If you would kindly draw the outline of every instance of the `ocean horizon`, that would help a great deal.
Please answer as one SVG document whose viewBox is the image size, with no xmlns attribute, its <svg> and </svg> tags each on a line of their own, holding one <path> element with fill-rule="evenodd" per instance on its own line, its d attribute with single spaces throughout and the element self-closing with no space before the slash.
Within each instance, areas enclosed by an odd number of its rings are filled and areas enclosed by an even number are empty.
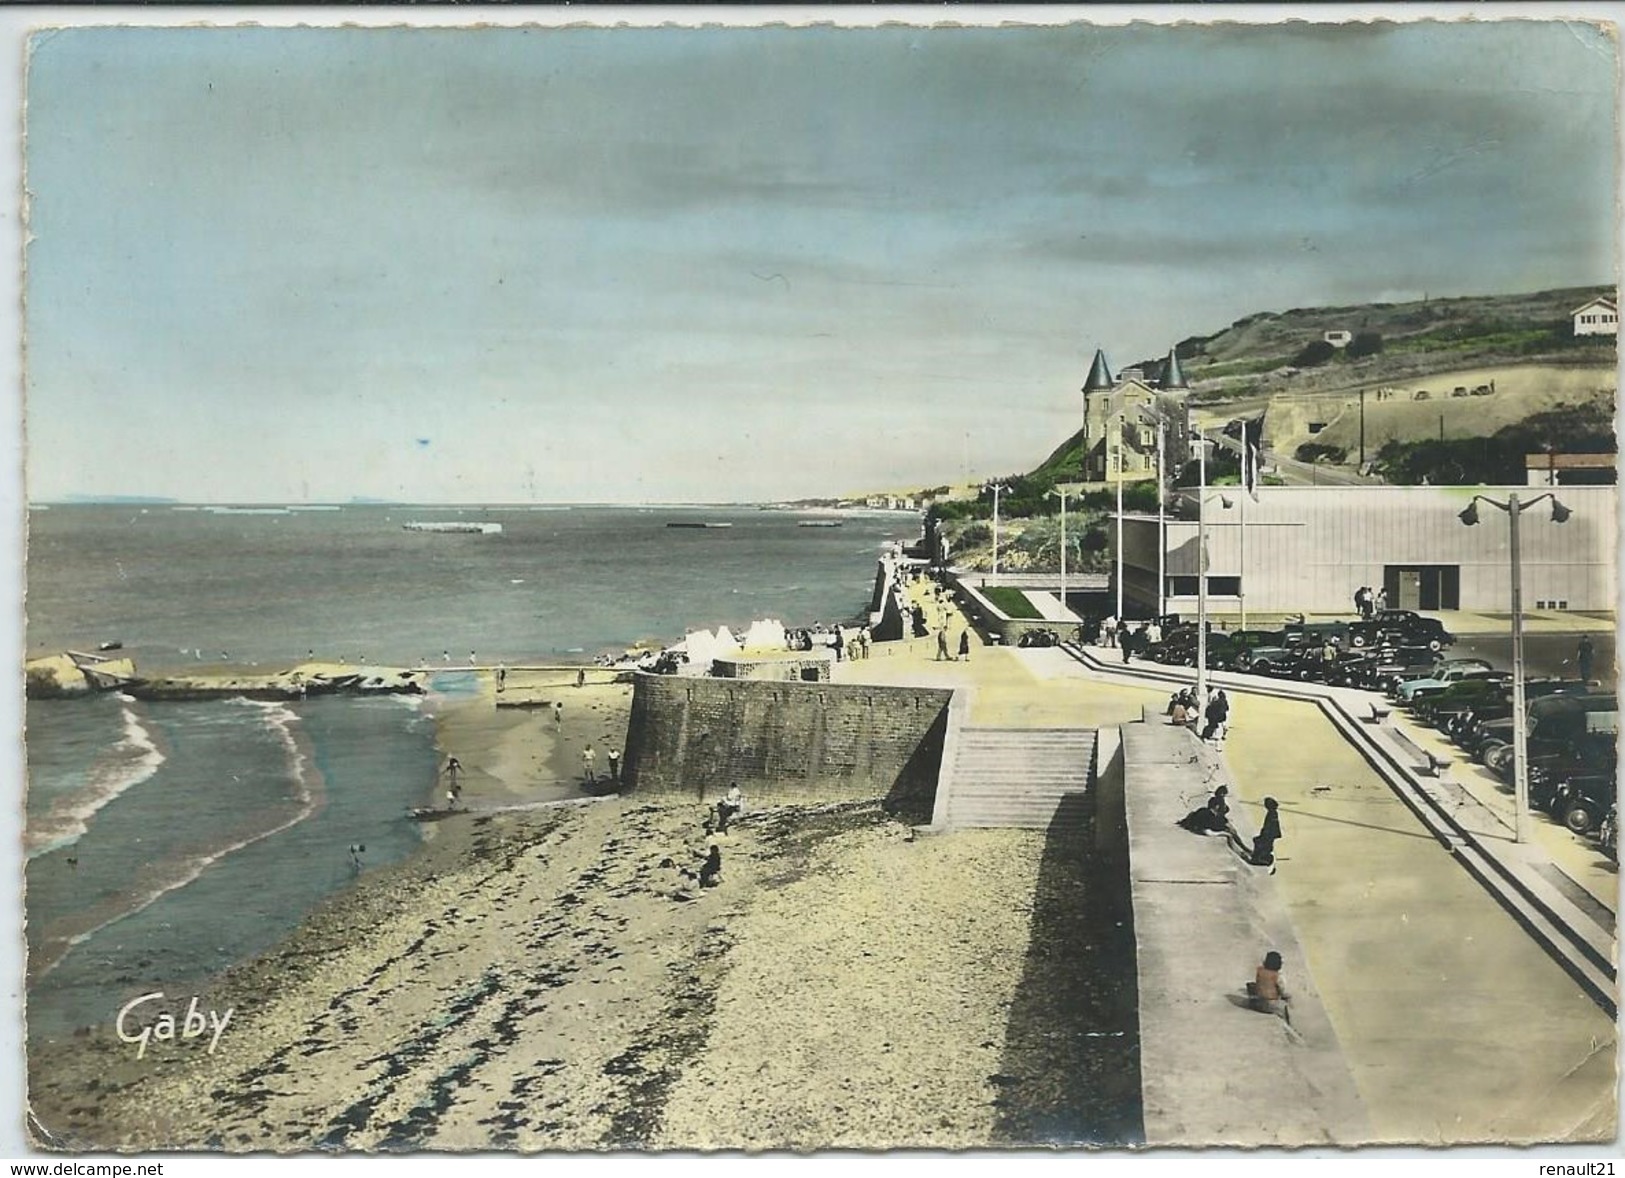
<svg viewBox="0 0 1625 1178">
<path fill-rule="evenodd" d="M 30 517 L 27 601 L 28 657 L 118 642 L 140 671 L 270 669 L 306 660 L 431 667 L 431 688 L 443 699 L 464 692 L 468 662 L 581 661 L 643 642 L 669 644 L 690 630 L 775 618 L 791 626 L 851 619 L 866 611 L 880 549 L 919 533 L 915 516 L 850 513 L 840 528 L 798 528 L 798 512 L 705 508 L 725 529 L 666 528 L 681 508 L 524 505 L 504 512 L 500 534 L 446 534 L 405 530 L 414 514 L 496 512 L 494 507 L 343 505 L 338 510 L 210 511 L 199 505 L 77 504 L 51 508 Z M 345 847 L 364 843 L 367 871 L 398 861 L 421 845 L 422 832 L 404 813 L 432 798 L 439 768 L 432 719 L 419 698 L 146 702 L 107 692 L 87 698 L 27 701 L 25 855 L 29 1033 L 47 1038 L 110 1019 L 132 992 L 201 982 L 273 946 L 326 897 L 354 882 Z"/>
</svg>

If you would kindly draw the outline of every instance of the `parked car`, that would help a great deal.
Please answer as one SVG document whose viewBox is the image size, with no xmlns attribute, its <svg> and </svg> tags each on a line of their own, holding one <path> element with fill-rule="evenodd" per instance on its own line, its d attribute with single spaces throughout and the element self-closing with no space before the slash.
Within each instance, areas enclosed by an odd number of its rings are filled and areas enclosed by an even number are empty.
<svg viewBox="0 0 1625 1178">
<path fill-rule="evenodd" d="M 1396 696 L 1397 700 L 1401 705 L 1414 708 L 1430 697 L 1438 695 L 1455 684 L 1472 680 L 1510 681 L 1510 672 L 1472 668 L 1458 668 L 1438 673 L 1430 677 L 1401 684 Z"/>
<path fill-rule="evenodd" d="M 1531 703 L 1525 743 L 1530 767 L 1610 769 L 1617 763 L 1618 712 L 1614 694 L 1582 695 L 1560 694 L 1546 697 Z M 1479 755 L 1486 765 L 1508 782 L 1514 778 L 1512 719 L 1508 718 L 1485 726 L 1489 729 L 1501 728 L 1502 741 L 1485 744 Z"/>
<path fill-rule="evenodd" d="M 1018 638 L 1017 646 L 1022 648 L 1035 647 L 1052 647 L 1059 644 L 1059 637 L 1055 631 L 1043 628 L 1036 628 L 1023 631 Z"/>
<path fill-rule="evenodd" d="M 1418 675 L 1407 674 L 1403 671 L 1397 673 L 1388 680 L 1385 689 L 1390 698 L 1398 699 L 1399 690 L 1405 683 L 1420 680 L 1436 680 L 1447 673 L 1462 669 L 1494 670 L 1493 664 L 1481 658 L 1462 658 L 1436 661 L 1424 674 Z"/>
<path fill-rule="evenodd" d="M 1349 623 L 1340 621 L 1325 622 L 1292 622 L 1283 627 L 1281 645 L 1289 647 L 1304 646 L 1324 647 L 1329 641 L 1341 649 L 1349 645 Z"/>
<path fill-rule="evenodd" d="M 1544 809 L 1575 833 L 1585 833 L 1596 827 L 1617 798 L 1617 779 L 1613 772 L 1596 773 L 1554 770 L 1532 766 L 1530 774 L 1530 793 L 1531 807 L 1535 805 L 1537 781 L 1544 796 Z"/>
<path fill-rule="evenodd" d="M 1436 690 L 1421 691 L 1412 696 L 1410 706 L 1413 714 L 1439 728 L 1456 712 L 1470 709 L 1476 704 L 1498 697 L 1502 690 L 1510 687 L 1512 673 L 1501 671 L 1479 672 L 1471 673 Z"/>
<path fill-rule="evenodd" d="M 1439 663 L 1425 676 L 1395 683 L 1389 690 L 1389 696 L 1399 702 L 1407 704 L 1417 691 L 1434 691 L 1475 673 L 1481 674 L 1495 670 L 1492 665 L 1481 659 L 1466 659 L 1462 660 L 1449 660 Z"/>
<path fill-rule="evenodd" d="M 1244 652 L 1235 661 L 1235 669 L 1251 674 L 1275 677 L 1296 677 L 1295 670 L 1300 660 L 1298 652 L 1285 646 L 1260 646 Z"/>
<path fill-rule="evenodd" d="M 1471 710 L 1456 714 L 1446 730 L 1456 743 L 1471 752 L 1475 751 L 1475 733 L 1481 732 L 1485 724 L 1511 716 L 1513 703 L 1511 683 L 1495 696 L 1475 704 Z M 1548 678 L 1526 680 L 1524 687 L 1526 707 L 1536 699 L 1558 694 L 1588 694 L 1587 686 L 1581 681 Z"/>
<path fill-rule="evenodd" d="M 1423 645 L 1436 651 L 1454 644 L 1455 639 L 1438 619 L 1425 617 L 1409 610 L 1384 610 L 1371 619 L 1348 624 L 1348 641 L 1352 646 L 1362 647 L 1388 641 L 1410 645 Z"/>
</svg>

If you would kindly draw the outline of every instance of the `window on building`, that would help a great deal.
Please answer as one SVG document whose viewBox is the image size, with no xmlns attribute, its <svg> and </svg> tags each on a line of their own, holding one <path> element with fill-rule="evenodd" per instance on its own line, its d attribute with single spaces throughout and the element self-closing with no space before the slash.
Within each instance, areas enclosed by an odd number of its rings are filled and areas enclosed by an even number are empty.
<svg viewBox="0 0 1625 1178">
<path fill-rule="evenodd" d="M 1142 470 L 1150 470 L 1152 466 L 1152 457 L 1148 454 L 1142 456 L 1141 467 L 1142 465 Z"/>
<path fill-rule="evenodd" d="M 1210 595 L 1227 596 L 1239 596 L 1241 591 L 1241 582 L 1239 576 L 1209 576 L 1208 581 L 1208 591 Z"/>
<path fill-rule="evenodd" d="M 1167 596 L 1195 596 L 1200 592 L 1196 576 L 1172 576 L 1167 579 Z"/>
</svg>

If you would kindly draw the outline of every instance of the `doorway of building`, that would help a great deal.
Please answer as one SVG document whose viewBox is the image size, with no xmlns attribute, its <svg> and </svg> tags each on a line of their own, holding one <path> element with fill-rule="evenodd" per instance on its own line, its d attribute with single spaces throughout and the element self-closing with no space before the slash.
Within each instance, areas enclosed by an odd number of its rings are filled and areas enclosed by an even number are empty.
<svg viewBox="0 0 1625 1178">
<path fill-rule="evenodd" d="M 1428 611 L 1460 609 L 1460 566 L 1391 566 L 1385 566 L 1383 582 L 1390 608 Z"/>
</svg>

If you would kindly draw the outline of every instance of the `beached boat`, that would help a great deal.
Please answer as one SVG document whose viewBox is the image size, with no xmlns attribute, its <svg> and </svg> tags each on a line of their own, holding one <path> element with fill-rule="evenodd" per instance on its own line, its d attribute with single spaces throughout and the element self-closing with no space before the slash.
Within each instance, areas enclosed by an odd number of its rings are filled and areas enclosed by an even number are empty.
<svg viewBox="0 0 1625 1178">
<path fill-rule="evenodd" d="M 733 526 L 731 522 L 670 521 L 665 524 L 666 528 L 697 529 L 727 529 Z"/>
<path fill-rule="evenodd" d="M 78 669 L 93 691 L 108 691 L 120 689 L 130 682 L 133 676 L 126 673 L 106 670 L 94 665 L 80 665 Z"/>
<path fill-rule="evenodd" d="M 410 521 L 402 524 L 404 530 L 417 532 L 461 534 L 500 534 L 504 527 L 499 523 L 464 521 Z"/>
<path fill-rule="evenodd" d="M 809 528 L 838 528 L 843 526 L 844 521 L 838 520 L 804 520 L 798 522 L 798 527 Z"/>
<path fill-rule="evenodd" d="M 436 821 L 457 814 L 469 812 L 461 808 L 429 807 L 415 807 L 408 810 L 407 816 L 414 821 Z"/>
</svg>

